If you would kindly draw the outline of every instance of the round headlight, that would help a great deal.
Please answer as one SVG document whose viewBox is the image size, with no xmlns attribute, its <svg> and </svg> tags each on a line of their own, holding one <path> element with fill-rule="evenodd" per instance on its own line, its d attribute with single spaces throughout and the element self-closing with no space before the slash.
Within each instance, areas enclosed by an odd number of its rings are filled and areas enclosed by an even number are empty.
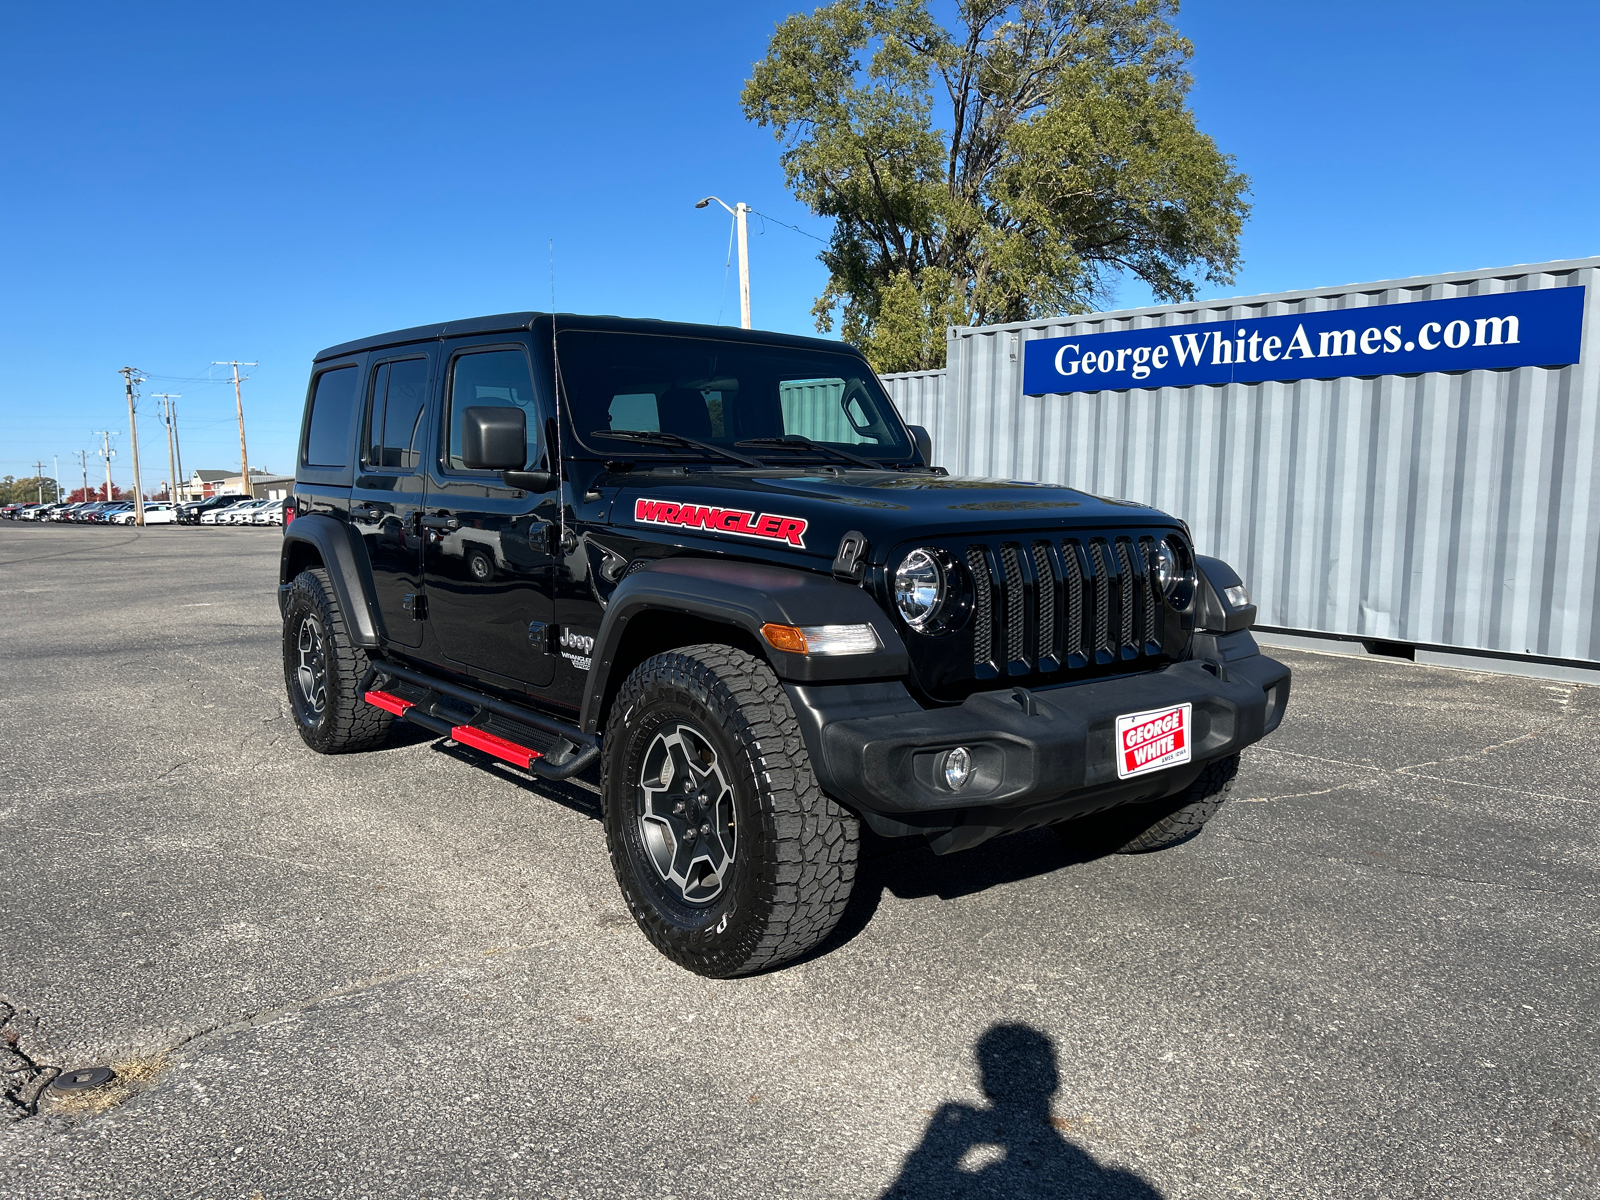
<svg viewBox="0 0 1600 1200">
<path fill-rule="evenodd" d="M 934 553 L 926 549 L 917 549 L 908 554 L 901 562 L 894 575 L 894 592 L 896 605 L 901 615 L 913 629 L 921 630 L 935 621 L 945 604 L 949 590 L 944 570 Z"/>
<path fill-rule="evenodd" d="M 1158 585 L 1169 604 L 1179 610 L 1185 609 L 1193 597 L 1195 582 L 1193 565 L 1185 547 L 1163 538 L 1155 542 L 1150 555 L 1150 564 Z"/>
<path fill-rule="evenodd" d="M 1151 564 L 1156 576 L 1156 581 L 1163 593 L 1169 595 L 1178 570 L 1176 560 L 1168 542 L 1163 538 L 1155 543 L 1151 556 Z"/>
</svg>

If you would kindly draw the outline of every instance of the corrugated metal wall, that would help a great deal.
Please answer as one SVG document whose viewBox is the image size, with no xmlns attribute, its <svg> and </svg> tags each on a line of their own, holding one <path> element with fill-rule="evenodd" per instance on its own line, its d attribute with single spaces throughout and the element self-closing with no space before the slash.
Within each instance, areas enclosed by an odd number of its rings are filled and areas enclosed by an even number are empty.
<svg viewBox="0 0 1600 1200">
<path fill-rule="evenodd" d="M 931 429 L 937 462 L 955 473 L 1062 482 L 1096 493 L 1148 502 L 1189 521 L 1201 552 L 1224 558 L 1241 572 L 1260 605 L 1259 624 L 1296 630 L 1600 663 L 1600 365 L 1595 362 L 1600 305 L 1591 301 L 1584 315 L 1584 363 L 1568 367 L 1116 391 L 1037 397 L 1021 395 L 1021 340 L 1557 287 L 1600 284 L 1600 258 L 1086 316 L 1017 326 L 951 330 L 948 379 L 936 384 L 929 372 L 886 380 L 906 419 Z"/>
<path fill-rule="evenodd" d="M 948 408 L 944 405 L 946 370 L 935 370 L 879 376 L 906 423 L 924 426 L 934 439 L 936 455 L 941 444 L 935 425 L 945 414 Z"/>
</svg>

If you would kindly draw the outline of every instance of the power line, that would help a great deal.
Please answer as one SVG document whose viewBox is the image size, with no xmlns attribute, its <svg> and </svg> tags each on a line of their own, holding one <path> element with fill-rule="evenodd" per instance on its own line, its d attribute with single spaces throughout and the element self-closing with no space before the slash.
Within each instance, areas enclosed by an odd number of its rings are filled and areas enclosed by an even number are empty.
<svg viewBox="0 0 1600 1200">
<path fill-rule="evenodd" d="M 752 214 L 760 217 L 765 221 L 770 221 L 785 228 L 822 243 L 825 245 L 829 244 L 828 239 L 823 238 L 809 232 L 765 214 L 751 210 Z"/>
</svg>

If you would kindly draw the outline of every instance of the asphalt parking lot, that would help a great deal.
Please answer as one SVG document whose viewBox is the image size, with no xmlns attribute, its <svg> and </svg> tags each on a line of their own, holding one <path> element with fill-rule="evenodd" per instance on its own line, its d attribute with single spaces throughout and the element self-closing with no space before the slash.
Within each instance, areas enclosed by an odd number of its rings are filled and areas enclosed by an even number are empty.
<svg viewBox="0 0 1600 1200">
<path fill-rule="evenodd" d="M 1594 1196 L 1600 1189 L 1596 951 L 1600 688 L 1280 650 L 1297 674 L 1283 729 L 1245 757 L 1233 799 L 1199 839 L 1153 856 L 1074 854 L 1046 830 L 941 859 L 921 849 L 874 844 L 846 924 L 821 956 L 760 978 L 713 982 L 682 972 L 653 951 L 625 913 L 607 863 L 593 780 L 551 789 L 412 733 L 367 756 L 321 758 L 302 747 L 284 706 L 274 595 L 279 531 L 15 527 L 0 527 L 0 642 L 6 698 L 0 747 L 0 993 L 6 1086 L 27 1094 L 36 1067 L 121 1063 L 132 1094 L 108 1111 L 26 1113 L 25 1096 L 0 1127 L 0 1194 L 8 1196 L 342 1196 L 827 1197 Z"/>
</svg>

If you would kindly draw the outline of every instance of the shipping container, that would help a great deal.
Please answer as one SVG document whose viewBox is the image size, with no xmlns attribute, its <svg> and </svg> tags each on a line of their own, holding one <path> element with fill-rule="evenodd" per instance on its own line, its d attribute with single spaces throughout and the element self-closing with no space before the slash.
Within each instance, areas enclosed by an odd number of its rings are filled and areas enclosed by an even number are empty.
<svg viewBox="0 0 1600 1200">
<path fill-rule="evenodd" d="M 1499 669 L 1580 668 L 1575 678 L 1600 665 L 1600 372 L 1594 359 L 1596 308 L 1584 301 L 1596 283 L 1600 257 L 950 331 L 947 371 L 891 375 L 884 381 L 908 422 L 927 426 L 938 463 L 953 473 L 1065 483 L 1101 495 L 1149 503 L 1188 521 L 1200 552 L 1227 560 L 1247 581 L 1260 609 L 1258 626 L 1367 644 L 1397 643 L 1420 658 L 1451 662 L 1450 651 L 1507 657 Z M 1413 367 L 1422 357 L 1420 347 L 1441 347 L 1438 361 L 1492 361 L 1485 357 L 1534 344 L 1536 330 L 1496 311 L 1558 304 L 1570 314 L 1572 351 L 1556 364 L 1468 370 L 1382 371 L 1389 348 L 1393 362 Z M 1096 360 L 1094 344 L 1173 343 L 1172 351 L 1199 357 L 1210 374 L 1318 374 L 1296 379 L 1126 387 L 1137 354 L 1102 352 Z M 1277 339 L 1262 342 L 1253 329 L 1350 328 L 1307 338 L 1309 357 L 1318 360 L 1293 369 L 1259 359 Z M 1160 329 L 1160 333 L 1073 344 L 1053 355 L 1054 372 L 1073 372 L 1088 346 L 1089 377 L 1051 374 L 1051 354 L 1061 341 L 1031 352 L 1027 344 Z M 1025 395 L 1024 363 L 1079 391 Z M 1375 308 L 1486 297 L 1492 300 L 1429 309 Z M 1218 330 L 1182 348 L 1190 326 Z M 1549 289 L 1584 289 L 1561 297 L 1516 295 Z"/>
</svg>

